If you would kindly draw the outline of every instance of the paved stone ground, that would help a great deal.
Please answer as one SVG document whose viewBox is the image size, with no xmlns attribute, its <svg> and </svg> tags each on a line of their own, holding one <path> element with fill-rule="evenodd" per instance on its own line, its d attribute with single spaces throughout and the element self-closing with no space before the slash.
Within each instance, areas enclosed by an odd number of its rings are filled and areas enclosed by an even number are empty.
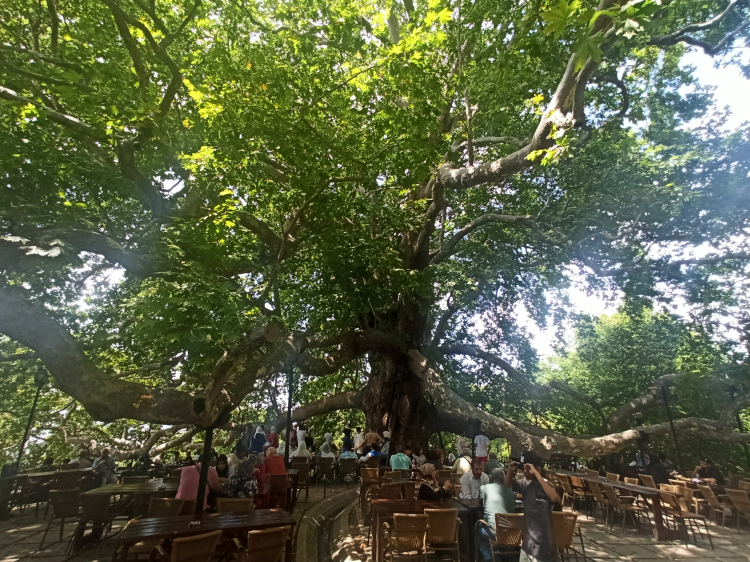
<svg viewBox="0 0 750 562">
<path fill-rule="evenodd" d="M 579 520 L 584 537 L 587 560 L 627 560 L 636 561 L 677 560 L 694 562 L 707 561 L 736 562 L 750 562 L 750 528 L 744 525 L 739 534 L 733 526 L 723 530 L 720 525 L 709 525 L 714 546 L 712 551 L 705 536 L 695 545 L 692 541 L 688 548 L 677 542 L 669 543 L 657 542 L 649 535 L 627 528 L 622 533 L 617 523 L 611 532 L 601 523 L 597 524 L 583 515 Z M 296 541 L 296 562 L 324 562 L 325 553 L 316 537 L 330 531 L 346 537 L 349 542 L 349 554 L 343 551 L 336 556 L 336 537 L 330 536 L 330 553 L 334 555 L 334 560 L 347 560 L 351 562 L 356 559 L 372 562 L 369 548 L 365 547 L 367 529 L 362 527 L 358 517 L 356 484 L 349 489 L 337 483 L 333 488 L 328 487 L 326 501 L 323 501 L 323 487 L 311 486 L 309 501 L 305 504 L 303 492 L 293 515 L 298 522 Z M 49 519 L 43 518 L 43 506 L 37 519 L 32 505 L 22 516 L 15 510 L 9 518 L 0 522 L 0 562 L 106 562 L 112 559 L 116 538 L 93 546 L 73 556 L 65 553 L 67 542 L 75 527 L 75 522 L 66 523 L 63 539 L 59 540 L 59 526 L 52 526 L 42 549 L 38 547 Z M 124 522 L 116 522 L 113 528 L 113 536 L 121 529 Z"/>
</svg>

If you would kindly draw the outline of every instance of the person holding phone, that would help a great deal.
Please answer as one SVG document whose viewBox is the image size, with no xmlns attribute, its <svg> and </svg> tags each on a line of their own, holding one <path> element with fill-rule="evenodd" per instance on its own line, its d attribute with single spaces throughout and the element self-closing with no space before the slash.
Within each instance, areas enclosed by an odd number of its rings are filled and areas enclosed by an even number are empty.
<svg viewBox="0 0 750 562">
<path fill-rule="evenodd" d="M 525 452 L 522 458 L 524 479 L 516 480 L 516 473 L 522 466 L 516 462 L 511 463 L 505 476 L 504 486 L 522 495 L 524 507 L 524 521 L 522 549 L 519 562 L 559 562 L 559 556 L 555 546 L 552 507 L 560 501 L 560 497 L 554 488 L 541 474 L 543 461 L 539 455 L 533 452 Z"/>
</svg>

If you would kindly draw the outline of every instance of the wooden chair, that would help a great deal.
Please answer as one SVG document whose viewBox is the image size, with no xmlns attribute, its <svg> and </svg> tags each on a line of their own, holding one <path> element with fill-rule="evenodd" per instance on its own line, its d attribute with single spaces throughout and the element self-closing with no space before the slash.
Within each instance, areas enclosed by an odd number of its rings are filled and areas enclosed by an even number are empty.
<svg viewBox="0 0 750 562">
<path fill-rule="evenodd" d="M 572 550 L 577 560 L 577 554 L 573 544 L 573 540 L 576 528 L 576 523 L 578 515 L 576 512 L 553 512 L 553 528 L 555 545 L 562 558 L 567 556 Z"/>
<path fill-rule="evenodd" d="M 393 525 L 385 521 L 383 524 L 386 541 L 385 552 L 390 555 L 390 561 L 393 562 L 394 554 L 403 557 L 419 559 L 426 562 L 426 540 L 428 528 L 428 516 L 423 514 L 394 514 Z"/>
<path fill-rule="evenodd" d="M 606 475 L 606 479 L 610 481 L 617 482 L 620 480 L 620 475 L 618 474 L 611 473 L 607 472 Z"/>
<path fill-rule="evenodd" d="M 333 486 L 333 479 L 334 475 L 333 470 L 334 457 L 324 457 L 317 460 L 318 461 L 316 480 L 316 488 L 319 484 L 321 477 L 323 477 L 324 485 L 324 498 L 325 500 L 328 480 L 330 478 L 331 483 Z"/>
<path fill-rule="evenodd" d="M 429 550 L 438 554 L 446 552 L 451 554 L 455 558 L 456 562 L 460 562 L 459 540 L 458 533 L 459 526 L 460 521 L 458 517 L 458 509 L 425 509 L 424 512 L 428 517 L 427 546 Z"/>
<path fill-rule="evenodd" d="M 410 500 L 416 500 L 418 492 L 418 488 L 422 484 L 414 481 L 408 481 L 403 484 L 403 491 L 404 489 L 403 499 Z"/>
<path fill-rule="evenodd" d="M 14 485 L 11 481 L 12 493 L 10 497 L 10 508 L 16 507 L 20 508 L 21 515 L 24 514 L 26 506 L 31 503 L 36 503 L 35 512 L 35 519 L 38 515 L 39 503 L 45 499 L 47 495 L 42 489 L 38 481 L 27 475 L 21 475 L 16 478 Z"/>
<path fill-rule="evenodd" d="M 277 507 L 287 510 L 287 493 L 290 485 L 287 474 L 275 474 L 273 475 L 267 475 L 265 479 L 266 492 L 264 504 L 266 508 Z"/>
<path fill-rule="evenodd" d="M 402 490 L 402 485 L 399 483 L 395 483 L 391 484 L 384 484 L 379 487 L 370 487 L 367 491 L 365 501 L 365 520 L 368 524 L 368 535 L 367 539 L 369 545 L 370 536 L 372 528 L 372 518 L 371 513 L 373 500 L 388 499 L 393 500 L 400 499 Z"/>
<path fill-rule="evenodd" d="M 309 495 L 309 488 L 310 474 L 309 463 L 305 462 L 303 463 L 295 463 L 294 468 L 298 470 L 297 489 L 298 498 L 304 488 L 305 491 L 305 502 L 307 502 Z"/>
<path fill-rule="evenodd" d="M 587 472 L 588 476 L 594 477 L 598 477 L 599 476 L 599 472 L 597 470 L 587 469 Z"/>
<path fill-rule="evenodd" d="M 462 476 L 464 476 L 462 474 L 458 474 L 454 472 L 450 474 L 450 477 L 451 483 L 455 485 L 460 485 Z"/>
<path fill-rule="evenodd" d="M 399 470 L 392 470 L 384 472 L 384 477 L 389 480 L 399 480 L 407 478 L 404 474 L 405 471 Z"/>
<path fill-rule="evenodd" d="M 639 477 L 641 480 L 644 486 L 656 489 L 658 487 L 657 486 L 652 476 L 644 474 L 640 474 Z"/>
<path fill-rule="evenodd" d="M 693 535 L 694 541 L 697 545 L 697 540 L 695 532 L 697 528 L 700 535 L 700 530 L 696 523 L 702 522 L 706 531 L 712 549 L 714 549 L 705 516 L 694 513 L 686 509 L 681 504 L 677 495 L 664 492 L 660 492 L 661 501 L 665 504 L 664 510 L 667 515 L 672 517 L 676 521 L 681 521 L 684 525 L 690 529 Z"/>
<path fill-rule="evenodd" d="M 589 504 L 593 502 L 593 495 L 591 491 L 587 490 L 583 482 L 580 477 L 574 476 L 570 476 L 570 482 L 572 486 L 574 494 L 574 497 L 580 500 L 583 500 L 585 508 L 588 512 Z"/>
<path fill-rule="evenodd" d="M 495 516 L 495 523 L 494 540 L 492 537 L 493 533 L 488 523 L 484 520 L 480 520 L 476 523 L 475 530 L 475 538 L 480 536 L 480 530 L 484 529 L 490 544 L 490 549 L 493 562 L 501 562 L 509 556 L 513 558 L 520 550 L 522 539 L 522 533 L 524 518 L 523 514 L 505 514 L 497 513 Z"/>
<path fill-rule="evenodd" d="M 373 479 L 378 477 L 378 468 L 370 468 L 364 467 L 360 469 L 360 474 L 361 478 L 369 479 Z"/>
<path fill-rule="evenodd" d="M 244 512 L 251 512 L 255 507 L 253 498 L 217 498 L 217 513 Z"/>
<path fill-rule="evenodd" d="M 373 468 L 377 469 L 379 467 L 382 457 L 378 456 L 369 456 L 367 459 L 366 464 L 367 468 Z"/>
<path fill-rule="evenodd" d="M 638 478 L 630 478 L 626 477 L 625 479 L 624 477 L 624 482 L 627 484 L 638 485 Z"/>
<path fill-rule="evenodd" d="M 157 517 L 176 517 L 183 513 L 183 508 L 185 501 L 172 498 L 166 498 L 152 497 L 149 499 L 148 514 L 148 518 Z"/>
<path fill-rule="evenodd" d="M 669 479 L 669 484 L 673 485 L 674 486 L 686 486 L 686 485 L 685 481 L 676 479 Z"/>
<path fill-rule="evenodd" d="M 706 501 L 706 506 L 709 511 L 709 522 L 719 513 L 722 515 L 722 529 L 725 525 L 727 506 L 718 499 L 711 488 L 709 486 L 699 485 L 698 487 L 703 496 Z M 718 525 L 718 519 L 714 519 L 714 523 Z"/>
<path fill-rule="evenodd" d="M 575 509 L 575 501 L 576 497 L 573 488 L 570 477 L 564 474 L 558 474 L 557 478 L 563 490 L 562 502 L 562 506 L 564 509 L 565 505 L 566 499 L 570 498 L 572 503 L 572 508 Z"/>
<path fill-rule="evenodd" d="M 676 486 L 669 484 L 659 484 L 659 490 L 662 491 L 669 493 L 675 493 L 675 490 Z"/>
<path fill-rule="evenodd" d="M 740 518 L 743 517 L 750 523 L 750 499 L 748 496 L 748 492 L 744 490 L 725 489 L 726 492 L 733 505 L 732 510 L 736 516 L 737 526 L 738 533 L 740 529 Z"/>
<path fill-rule="evenodd" d="M 280 562 L 283 558 L 284 553 L 291 530 L 291 526 L 285 526 L 247 532 L 247 547 L 244 547 L 238 539 L 234 538 L 231 545 L 232 554 L 231 559 L 237 562 Z"/>
<path fill-rule="evenodd" d="M 150 476 L 122 476 L 122 484 L 143 484 L 148 483 Z"/>
<path fill-rule="evenodd" d="M 624 532 L 625 522 L 629 515 L 637 530 L 639 526 L 636 518 L 636 514 L 645 514 L 647 518 L 649 510 L 645 507 L 624 501 L 619 497 L 612 486 L 608 485 L 602 485 L 603 489 L 611 507 L 612 513 L 609 526 L 611 530 L 614 518 L 614 513 L 618 511 L 622 513 L 623 517 L 622 529 L 621 532 Z"/>
<path fill-rule="evenodd" d="M 589 481 L 588 483 L 594 497 L 594 518 L 596 524 L 599 509 L 603 508 L 605 512 L 605 524 L 609 522 L 610 506 L 608 499 L 603 494 L 598 482 L 594 481 Z"/>
<path fill-rule="evenodd" d="M 345 477 L 350 476 L 352 480 L 355 478 L 356 466 L 357 458 L 346 458 L 344 459 L 339 459 L 339 467 L 338 474 L 340 483 L 345 481 L 349 489 L 349 483 Z"/>
<path fill-rule="evenodd" d="M 462 485 L 460 484 L 454 484 L 452 489 L 453 491 L 453 495 L 454 499 L 459 499 L 462 492 Z"/>
<path fill-rule="evenodd" d="M 76 529 L 70 538 L 68 548 L 71 551 L 78 551 L 84 538 L 85 532 L 89 522 L 92 524 L 92 528 L 91 535 L 94 540 L 99 538 L 106 528 L 105 541 L 111 530 L 113 515 L 110 508 L 110 498 L 106 495 L 93 495 L 83 494 L 78 497 L 81 505 L 81 515 Z"/>
<path fill-rule="evenodd" d="M 52 507 L 52 514 L 42 537 L 38 550 L 41 550 L 49 530 L 56 519 L 60 519 L 60 527 L 59 540 L 62 541 L 63 537 L 65 520 L 76 519 L 79 517 L 79 500 L 80 492 L 76 489 L 70 490 L 51 490 L 49 493 L 49 503 Z"/>
<path fill-rule="evenodd" d="M 438 482 L 442 487 L 445 481 L 450 481 L 453 471 L 447 470 L 437 470 L 436 473 L 436 478 Z"/>
<path fill-rule="evenodd" d="M 150 506 L 151 499 L 174 497 L 175 493 L 173 492 L 159 492 L 155 493 L 149 492 L 133 492 L 132 512 L 131 514 L 132 518 L 140 518 L 147 517 Z"/>
<path fill-rule="evenodd" d="M 222 535 L 221 529 L 213 532 L 195 536 L 175 539 L 172 542 L 171 554 L 167 553 L 162 546 L 158 546 L 153 549 L 149 558 L 149 562 L 209 562 Z"/>
<path fill-rule="evenodd" d="M 750 491 L 750 482 L 748 481 L 740 480 L 737 485 L 739 490 Z"/>
</svg>

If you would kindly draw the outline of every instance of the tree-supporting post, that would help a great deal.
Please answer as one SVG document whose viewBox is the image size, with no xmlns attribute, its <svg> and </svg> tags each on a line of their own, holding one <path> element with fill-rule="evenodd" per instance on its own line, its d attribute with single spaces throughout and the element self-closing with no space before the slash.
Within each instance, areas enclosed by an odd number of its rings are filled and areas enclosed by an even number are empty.
<svg viewBox="0 0 750 562">
<path fill-rule="evenodd" d="M 195 513 L 198 516 L 202 514 L 204 509 L 205 493 L 207 482 L 207 477 L 210 466 L 211 454 L 213 435 L 213 426 L 205 430 L 205 437 L 203 450 L 203 454 L 201 460 L 201 469 L 196 500 Z"/>
<path fill-rule="evenodd" d="M 15 471 L 17 474 L 20 470 L 20 464 L 27 439 L 29 435 L 33 419 L 42 387 L 47 378 L 46 372 L 40 367 L 34 374 L 34 379 L 36 386 L 36 392 L 32 407 L 24 434 L 21 442 L 15 467 Z"/>
<path fill-rule="evenodd" d="M 292 421 L 292 408 L 293 390 L 294 378 L 293 367 L 290 367 L 288 375 L 288 400 L 287 409 L 286 432 L 285 457 L 285 465 L 289 466 L 290 451 L 291 445 Z"/>
<path fill-rule="evenodd" d="M 675 444 L 683 475 L 686 475 L 685 467 L 684 463 L 679 446 L 674 425 L 673 422 L 667 396 L 666 387 L 662 384 L 662 393 L 671 429 L 671 431 Z"/>
</svg>

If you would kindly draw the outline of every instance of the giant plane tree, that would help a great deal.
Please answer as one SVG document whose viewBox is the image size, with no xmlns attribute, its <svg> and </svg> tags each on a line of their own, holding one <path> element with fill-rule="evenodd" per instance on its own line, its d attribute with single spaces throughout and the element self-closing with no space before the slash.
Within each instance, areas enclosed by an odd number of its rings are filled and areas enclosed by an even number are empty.
<svg viewBox="0 0 750 562">
<path fill-rule="evenodd" d="M 590 455 L 618 451 L 639 439 L 623 420 L 658 403 L 643 387 L 619 404 L 560 377 L 537 378 L 534 354 L 517 317 L 561 323 L 566 309 L 560 293 L 573 277 L 592 287 L 620 291 L 634 304 L 683 299 L 706 325 L 730 313 L 746 290 L 750 155 L 748 130 L 727 132 L 725 117 L 681 60 L 690 48 L 727 65 L 750 37 L 747 1 L 429 0 L 5 0 L 0 7 L 0 328 L 3 364 L 29 370 L 43 364 L 55 386 L 98 421 L 136 420 L 159 427 L 158 436 L 192 435 L 254 397 L 283 401 L 285 375 L 293 368 L 304 387 L 323 389 L 292 413 L 297 420 L 343 409 L 361 409 L 375 430 L 391 429 L 397 442 L 425 440 L 437 430 L 464 433 L 469 419 L 480 419 L 487 435 L 540 451 Z M 717 385 L 735 384 L 736 398 L 725 397 L 709 417 L 687 416 L 674 422 L 678 431 L 731 441 L 748 440 L 734 429 L 737 414 L 750 405 L 750 387 L 741 357 L 723 372 L 706 374 Z M 518 404 L 546 404 L 559 398 L 589 408 L 602 424 L 598 434 L 568 435 L 556 431 Z M 675 385 L 685 373 L 655 373 L 656 387 Z M 502 392 L 508 408 L 500 412 L 483 401 Z M 668 423 L 654 423 L 647 431 L 667 436 Z"/>
</svg>

